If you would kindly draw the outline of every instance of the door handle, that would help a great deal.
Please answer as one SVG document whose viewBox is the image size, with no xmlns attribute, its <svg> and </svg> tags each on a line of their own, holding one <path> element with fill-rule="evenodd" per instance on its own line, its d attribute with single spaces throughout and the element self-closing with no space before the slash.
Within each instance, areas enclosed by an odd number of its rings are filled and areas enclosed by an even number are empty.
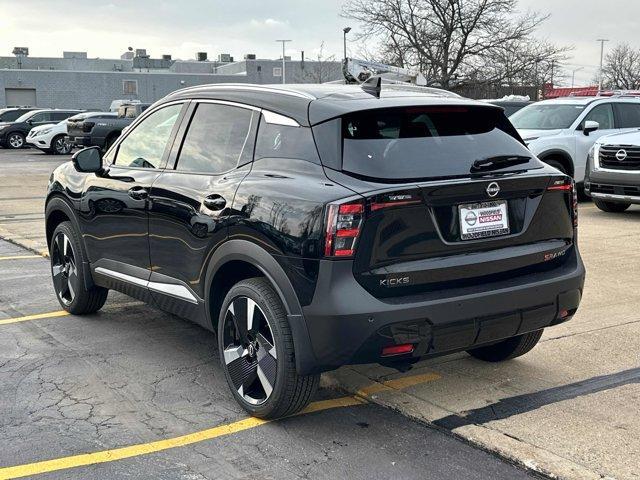
<svg viewBox="0 0 640 480">
<path fill-rule="evenodd" d="M 214 211 L 218 211 L 224 209 L 226 205 L 226 200 L 222 196 L 215 194 L 210 195 L 203 200 L 203 205 L 210 210 Z"/>
<path fill-rule="evenodd" d="M 130 189 L 129 188 L 128 194 L 130 197 L 136 200 L 143 200 L 147 198 L 149 193 L 147 188 L 142 187 L 134 187 Z"/>
</svg>

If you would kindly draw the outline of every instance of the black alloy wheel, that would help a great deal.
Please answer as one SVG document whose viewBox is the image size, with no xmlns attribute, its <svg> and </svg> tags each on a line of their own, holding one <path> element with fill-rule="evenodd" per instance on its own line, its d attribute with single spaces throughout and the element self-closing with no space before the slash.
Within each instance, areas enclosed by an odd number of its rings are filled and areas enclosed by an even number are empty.
<svg viewBox="0 0 640 480">
<path fill-rule="evenodd" d="M 54 289 L 57 298 L 62 308 L 73 314 L 79 315 L 97 312 L 105 303 L 108 295 L 108 289 L 94 285 L 91 279 L 85 278 L 86 273 L 82 266 L 87 264 L 82 246 L 79 239 L 79 235 L 70 222 L 66 221 L 59 224 L 53 232 L 50 243 L 50 251 L 51 271 Z"/>
<path fill-rule="evenodd" d="M 276 383 L 277 369 L 277 351 L 275 346 L 273 333 L 264 312 L 256 302 L 249 297 L 237 296 L 229 305 L 226 312 L 223 333 L 223 354 L 225 365 L 234 388 L 245 401 L 252 405 L 260 405 L 266 402 L 272 393 Z"/>
<path fill-rule="evenodd" d="M 227 382 L 234 397 L 243 408 L 252 415 L 260 418 L 273 419 L 289 416 L 303 409 L 309 402 L 319 385 L 320 374 L 299 375 L 296 368 L 293 338 L 286 310 L 279 296 L 265 277 L 241 280 L 229 290 L 222 304 L 218 320 L 218 349 Z"/>
<path fill-rule="evenodd" d="M 65 306 L 70 306 L 75 298 L 80 287 L 76 257 L 70 240 L 66 234 L 62 232 L 58 232 L 54 239 L 51 254 L 51 265 L 54 288 L 61 303 Z"/>
</svg>

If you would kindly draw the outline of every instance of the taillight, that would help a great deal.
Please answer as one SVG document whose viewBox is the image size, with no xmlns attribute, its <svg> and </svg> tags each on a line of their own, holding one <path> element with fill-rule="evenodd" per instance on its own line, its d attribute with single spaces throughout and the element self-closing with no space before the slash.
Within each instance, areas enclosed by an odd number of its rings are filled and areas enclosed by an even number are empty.
<svg viewBox="0 0 640 480">
<path fill-rule="evenodd" d="M 412 353 L 415 347 L 411 344 L 402 344 L 400 345 L 395 345 L 384 347 L 381 354 L 383 357 L 390 356 L 400 355 Z"/>
<path fill-rule="evenodd" d="M 572 204 L 573 222 L 574 228 L 578 228 L 578 196 L 577 187 L 574 180 L 572 180 L 571 188 L 572 192 Z"/>
<path fill-rule="evenodd" d="M 548 191 L 561 191 L 565 192 L 570 195 L 570 198 L 572 213 L 573 224 L 574 228 L 578 228 L 578 197 L 576 185 L 574 180 L 571 180 L 569 184 L 564 180 L 557 180 L 552 185 L 547 188 Z"/>
<path fill-rule="evenodd" d="M 324 254 L 328 257 L 352 257 L 355 253 L 356 243 L 361 230 L 364 213 L 364 200 L 340 204 L 328 204 L 327 213 Z"/>
</svg>

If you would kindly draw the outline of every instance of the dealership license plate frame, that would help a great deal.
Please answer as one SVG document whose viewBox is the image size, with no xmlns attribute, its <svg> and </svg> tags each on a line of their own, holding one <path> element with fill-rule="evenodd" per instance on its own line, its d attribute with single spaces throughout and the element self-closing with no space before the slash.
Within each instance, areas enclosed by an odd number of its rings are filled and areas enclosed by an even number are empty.
<svg viewBox="0 0 640 480">
<path fill-rule="evenodd" d="M 460 231 L 460 240 L 465 241 L 478 240 L 503 236 L 511 234 L 508 213 L 508 202 L 504 200 L 494 200 L 492 201 L 480 202 L 468 204 L 462 204 L 458 205 L 458 215 Z M 485 229 L 469 232 L 476 226 L 467 224 L 465 218 L 470 212 L 474 213 L 477 219 L 481 218 L 481 213 L 490 209 L 499 209 L 503 218 L 499 221 L 491 222 Z"/>
</svg>

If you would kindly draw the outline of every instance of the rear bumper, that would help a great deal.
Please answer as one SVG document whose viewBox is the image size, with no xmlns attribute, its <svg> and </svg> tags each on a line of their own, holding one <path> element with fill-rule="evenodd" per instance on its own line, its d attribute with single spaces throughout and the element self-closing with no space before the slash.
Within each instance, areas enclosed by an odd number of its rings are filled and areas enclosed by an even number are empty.
<svg viewBox="0 0 640 480">
<path fill-rule="evenodd" d="M 104 137 L 89 136 L 91 135 L 83 136 L 75 136 L 71 135 L 66 137 L 67 141 L 71 144 L 81 148 L 86 147 L 97 146 L 101 148 L 104 146 Z"/>
<path fill-rule="evenodd" d="M 319 279 L 313 301 L 303 309 L 315 361 L 313 371 L 330 370 L 346 364 L 382 362 L 388 360 L 380 356 L 382 346 L 407 343 L 415 344 L 413 353 L 398 358 L 409 360 L 413 358 L 435 356 L 454 352 L 493 342 L 519 334 L 537 330 L 568 320 L 576 311 L 580 303 L 586 271 L 577 251 L 573 250 L 562 266 L 550 271 L 484 285 L 438 291 L 383 301 L 372 296 L 357 283 L 352 272 L 352 261 L 324 261 L 320 263 Z M 561 310 L 569 311 L 568 317 L 560 318 Z"/>
</svg>

